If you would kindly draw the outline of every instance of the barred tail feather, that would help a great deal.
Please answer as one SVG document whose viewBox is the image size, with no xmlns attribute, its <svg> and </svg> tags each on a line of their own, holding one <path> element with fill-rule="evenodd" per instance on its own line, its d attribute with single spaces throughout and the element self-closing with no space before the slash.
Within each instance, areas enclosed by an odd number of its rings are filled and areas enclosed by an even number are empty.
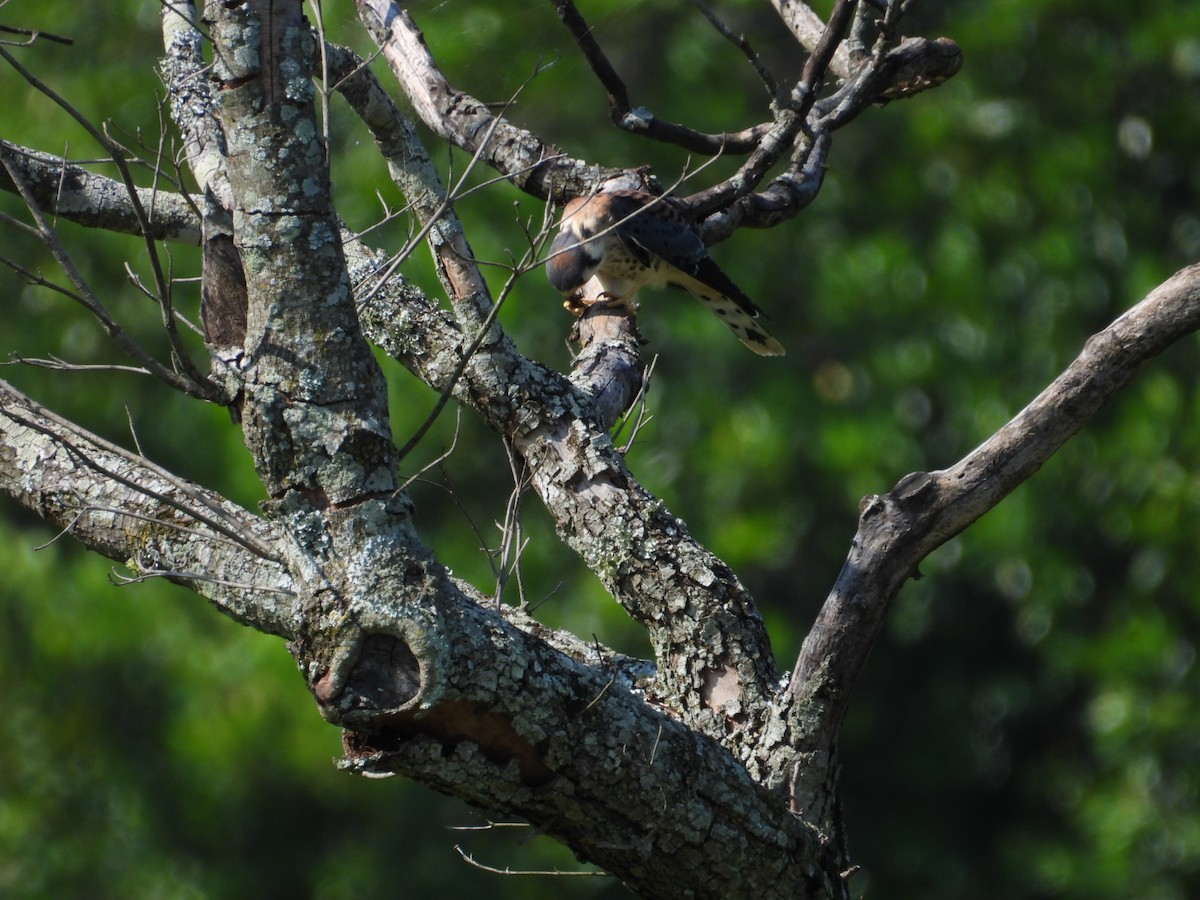
<svg viewBox="0 0 1200 900">
<path fill-rule="evenodd" d="M 706 290 L 705 294 L 695 294 L 729 329 L 744 345 L 757 354 L 763 356 L 785 356 L 785 348 L 761 326 L 757 318 L 750 315 L 729 299 L 720 295 L 710 294 Z"/>
<path fill-rule="evenodd" d="M 759 320 L 759 310 L 743 295 L 732 297 L 721 293 L 695 279 L 688 279 L 682 286 L 700 300 L 713 314 L 717 316 L 742 343 L 755 353 L 762 356 L 783 356 L 786 352 L 782 344 L 768 333 Z"/>
</svg>

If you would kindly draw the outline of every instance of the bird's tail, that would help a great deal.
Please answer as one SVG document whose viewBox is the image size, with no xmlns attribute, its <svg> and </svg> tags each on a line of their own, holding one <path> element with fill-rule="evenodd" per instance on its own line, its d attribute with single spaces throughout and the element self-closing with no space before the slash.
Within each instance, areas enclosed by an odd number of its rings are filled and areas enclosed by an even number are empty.
<svg viewBox="0 0 1200 900">
<path fill-rule="evenodd" d="M 696 279 L 690 279 L 684 287 L 698 298 L 713 314 L 717 316 L 742 343 L 755 353 L 764 356 L 783 356 L 786 352 L 782 344 L 768 333 L 760 323 L 759 310 L 746 298 L 731 297 Z"/>
</svg>

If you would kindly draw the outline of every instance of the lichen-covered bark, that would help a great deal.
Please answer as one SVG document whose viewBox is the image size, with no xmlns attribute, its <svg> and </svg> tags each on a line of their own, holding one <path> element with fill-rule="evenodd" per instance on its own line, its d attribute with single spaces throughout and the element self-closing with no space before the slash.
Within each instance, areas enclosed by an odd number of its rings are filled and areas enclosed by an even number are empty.
<svg viewBox="0 0 1200 900">
<path fill-rule="evenodd" d="M 431 306 L 403 290 L 380 291 L 362 315 L 369 336 L 432 384 L 475 408 L 499 431 L 510 437 L 528 464 L 532 485 L 554 518 L 559 532 L 632 616 L 646 626 L 654 646 L 659 673 L 654 695 L 677 710 L 691 725 L 738 746 L 779 685 L 764 626 L 751 598 L 732 572 L 690 536 L 685 526 L 638 483 L 601 425 L 591 397 L 561 375 L 522 357 L 507 339 L 479 347 L 457 381 L 450 380 L 458 368 L 453 326 Z"/>
<path fill-rule="evenodd" d="M 0 152 L 17 170 L 19 176 L 42 209 L 51 209 L 65 218 L 83 225 L 129 234 L 141 234 L 143 226 L 125 186 L 120 182 L 94 173 L 54 155 L 0 140 Z M 145 223 L 154 239 L 198 243 L 199 224 L 192 209 L 183 197 L 172 192 L 138 188 L 140 206 L 148 213 Z M 0 190 L 16 193 L 18 188 L 4 168 L 0 166 Z"/>
<path fill-rule="evenodd" d="M 102 555 L 129 566 L 133 577 L 167 577 L 200 593 L 231 617 L 258 630 L 285 637 L 295 635 L 299 621 L 294 582 L 278 555 L 279 533 L 270 525 L 212 492 L 171 475 L 137 455 L 118 448 L 57 417 L 7 383 L 0 380 L 0 490 Z"/>
<path fill-rule="evenodd" d="M 373 604 L 342 611 L 356 615 L 352 649 L 314 680 L 314 694 L 325 717 L 347 727 L 345 767 L 351 771 L 406 774 L 498 812 L 523 815 L 651 897 L 678 897 L 680 884 L 697 879 L 696 897 L 728 897 L 749 889 L 768 897 L 796 897 L 798 885 L 811 883 L 820 889 L 802 896 L 837 896 L 836 855 L 815 831 L 788 811 L 721 747 L 643 701 L 633 681 L 644 669 L 566 635 L 549 633 L 518 610 L 500 611 L 453 583 L 440 568 L 411 554 L 380 562 Z M 112 559 L 135 559 L 135 572 L 159 572 L 201 592 L 223 611 L 257 629 L 294 638 L 302 664 L 313 645 L 314 609 L 301 604 L 300 583 L 269 553 L 294 541 L 279 528 L 54 418 L 19 393 L 0 383 L 0 488 Z M 435 632 L 414 627 L 426 606 L 443 612 Z M 360 548 L 374 542 L 361 510 L 354 511 Z"/>
</svg>

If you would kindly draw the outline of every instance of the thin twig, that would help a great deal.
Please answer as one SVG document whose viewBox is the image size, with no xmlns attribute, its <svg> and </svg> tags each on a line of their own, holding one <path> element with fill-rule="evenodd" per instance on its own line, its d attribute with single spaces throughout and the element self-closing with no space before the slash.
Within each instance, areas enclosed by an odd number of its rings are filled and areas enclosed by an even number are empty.
<svg viewBox="0 0 1200 900">
<path fill-rule="evenodd" d="M 495 555 L 488 547 L 488 541 L 482 530 L 462 501 L 447 469 L 444 464 L 439 464 L 438 469 L 444 482 L 440 484 L 431 480 L 423 482 L 440 489 L 447 493 L 454 505 L 462 515 L 471 531 L 475 536 L 494 577 L 499 577 L 499 570 L 496 564 Z"/>
<path fill-rule="evenodd" d="M 128 404 L 125 404 L 125 409 L 130 435 L 133 441 L 135 450 L 138 455 L 145 458 L 145 454 L 143 451 L 134 425 L 132 413 Z"/>
<path fill-rule="evenodd" d="M 109 154 L 116 166 L 126 189 L 143 238 L 159 292 L 159 302 L 163 305 L 165 322 L 169 337 L 174 328 L 170 314 L 169 287 L 163 272 L 147 215 L 132 177 L 124 149 L 104 131 L 98 128 L 71 104 L 22 65 L 1 46 L 0 57 L 7 62 L 33 87 L 54 102 L 83 127 Z M 219 398 L 219 390 L 200 371 L 187 354 L 180 350 L 177 355 L 187 377 L 169 381 L 173 386 L 188 385 L 188 393 L 213 401 Z M 17 176 L 6 160 L 5 166 L 15 183 Z M 21 192 L 28 206 L 31 202 L 27 188 Z M 177 341 L 172 339 L 172 346 L 176 347 Z"/>
<path fill-rule="evenodd" d="M 86 510 L 80 510 L 70 522 L 49 540 L 32 548 L 34 552 L 38 552 L 51 546 L 64 536 L 72 532 L 77 524 L 86 512 Z"/>
<path fill-rule="evenodd" d="M 249 583 L 228 581 L 203 574 L 178 570 L 166 570 L 143 566 L 140 560 L 135 559 L 134 562 L 142 573 L 136 576 L 126 576 L 114 570 L 110 571 L 110 579 L 114 585 L 121 587 L 137 584 L 157 578 L 192 581 L 256 593 L 272 593 L 293 597 L 297 596 L 296 592 L 289 589 L 277 588 Z"/>
<path fill-rule="evenodd" d="M 531 828 L 532 826 L 526 822 L 495 822 L 488 819 L 485 825 L 455 826 L 447 826 L 447 830 L 468 832 L 477 831 L 485 831 L 503 828 Z"/>
<path fill-rule="evenodd" d="M 637 410 L 629 436 L 618 451 L 626 456 L 632 448 L 641 429 L 654 418 L 648 411 L 648 393 L 653 373 L 659 357 L 656 353 L 643 372 L 641 385 L 631 407 L 637 405 Z M 610 432 L 615 445 L 622 431 L 629 422 L 631 413 L 627 412 L 620 423 Z"/>
<path fill-rule="evenodd" d="M 707 134 L 683 125 L 662 120 L 643 107 L 631 109 L 627 88 L 594 37 L 593 31 L 576 8 L 573 0 L 552 0 L 561 19 L 608 95 L 610 117 L 617 126 L 626 131 L 707 155 L 751 153 L 770 129 L 770 124 L 760 124 L 736 133 Z"/>
<path fill-rule="evenodd" d="M 440 467 L 443 462 L 451 456 L 457 446 L 461 430 L 462 414 L 462 405 L 456 407 L 455 427 L 450 445 L 447 449 L 403 482 L 395 493 L 399 494 L 405 492 L 415 482 L 420 479 L 426 472 L 435 467 Z"/>
<path fill-rule="evenodd" d="M 735 32 L 702 0 L 692 0 L 693 3 L 720 34 L 741 51 L 762 82 L 772 100 L 776 100 L 780 98 L 778 81 L 762 62 L 761 58 L 743 35 Z"/>
<path fill-rule="evenodd" d="M 166 367 L 140 346 L 112 317 L 91 290 L 54 231 L 47 222 L 29 188 L 18 170 L 10 161 L 4 148 L 0 146 L 0 162 L 17 188 L 37 226 L 40 238 L 74 285 L 78 293 L 62 292 L 83 305 L 98 319 L 114 342 L 156 376 L 170 386 L 191 396 L 214 401 L 218 398 L 217 387 L 206 379 L 199 381 L 183 376 Z"/>
<path fill-rule="evenodd" d="M 15 365 L 20 364 L 62 371 L 98 371 L 119 372 L 143 375 L 152 374 L 144 368 L 111 364 L 80 364 L 70 363 L 53 356 L 46 359 L 14 355 L 7 360 L 0 363 L 0 365 Z"/>
<path fill-rule="evenodd" d="M 521 539 L 520 511 L 522 499 L 530 484 L 530 477 L 526 463 L 508 437 L 504 437 L 503 442 L 514 486 L 506 505 L 501 531 L 502 538 L 499 553 L 499 570 L 494 597 L 498 606 L 510 573 L 517 574 L 520 607 L 525 605 L 524 592 L 520 574 L 520 558 L 528 542 Z"/>
<path fill-rule="evenodd" d="M 13 46 L 29 46 L 39 39 L 43 39 L 66 45 L 73 45 L 75 40 L 40 30 L 18 28 L 10 26 L 0 25 L 0 32 L 12 34 L 28 36 L 30 40 L 18 42 L 0 42 Z"/>
<path fill-rule="evenodd" d="M 477 861 L 459 845 L 455 845 L 454 849 L 464 861 L 476 868 L 495 874 L 510 876 L 543 876 L 562 877 L 573 876 L 612 877 L 609 873 L 601 871 L 567 871 L 555 869 L 551 870 L 517 870 L 506 867 L 502 869 L 492 867 Z"/>
</svg>

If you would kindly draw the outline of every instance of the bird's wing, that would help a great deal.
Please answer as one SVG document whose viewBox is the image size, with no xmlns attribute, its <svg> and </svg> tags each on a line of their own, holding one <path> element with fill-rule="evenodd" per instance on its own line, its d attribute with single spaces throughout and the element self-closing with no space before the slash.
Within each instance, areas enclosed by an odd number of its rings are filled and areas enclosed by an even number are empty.
<svg viewBox="0 0 1200 900">
<path fill-rule="evenodd" d="M 703 241 L 689 225 L 669 198 L 657 198 L 647 193 L 632 191 L 613 191 L 609 197 L 610 213 L 617 224 L 615 231 L 625 244 L 647 266 L 651 261 L 646 255 L 656 256 L 673 268 L 728 298 L 752 318 L 759 316 L 759 310 L 753 302 L 726 274 L 710 256 Z M 667 277 L 667 282 L 673 286 L 693 291 L 693 286 L 680 279 Z"/>
<path fill-rule="evenodd" d="M 693 274 L 701 260 L 707 256 L 707 250 L 703 242 L 687 223 L 673 203 L 668 199 L 637 191 L 615 191 L 602 195 L 608 199 L 610 216 L 616 224 L 614 231 L 633 255 L 646 265 L 650 265 L 654 256 L 686 274 Z"/>
</svg>

